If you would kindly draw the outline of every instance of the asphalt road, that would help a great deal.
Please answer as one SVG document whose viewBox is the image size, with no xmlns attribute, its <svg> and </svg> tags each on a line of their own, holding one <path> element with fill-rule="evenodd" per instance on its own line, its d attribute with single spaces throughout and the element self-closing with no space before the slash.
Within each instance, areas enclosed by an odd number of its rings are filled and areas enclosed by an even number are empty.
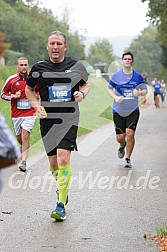
<svg viewBox="0 0 167 252">
<path fill-rule="evenodd" d="M 118 159 L 117 154 L 118 145 L 115 139 L 113 124 L 110 123 L 89 135 L 78 140 L 79 147 L 80 151 L 72 154 L 71 162 L 71 166 L 73 173 L 73 180 L 71 184 L 69 195 L 69 203 L 67 206 L 67 219 L 63 222 L 57 222 L 50 218 L 50 213 L 54 209 L 56 202 L 56 184 L 48 172 L 48 160 L 43 152 L 28 159 L 29 168 L 25 174 L 18 171 L 16 166 L 4 170 L 4 187 L 0 197 L 0 251 L 7 252 L 45 252 L 59 252 L 86 252 L 154 252 L 159 251 L 154 241 L 150 240 L 146 240 L 142 237 L 149 234 L 154 235 L 157 228 L 167 225 L 167 157 L 166 153 L 167 147 L 167 108 L 156 109 L 153 105 L 141 108 L 141 115 L 136 134 L 136 143 L 132 157 L 133 170 L 124 168 L 124 160 Z"/>
</svg>

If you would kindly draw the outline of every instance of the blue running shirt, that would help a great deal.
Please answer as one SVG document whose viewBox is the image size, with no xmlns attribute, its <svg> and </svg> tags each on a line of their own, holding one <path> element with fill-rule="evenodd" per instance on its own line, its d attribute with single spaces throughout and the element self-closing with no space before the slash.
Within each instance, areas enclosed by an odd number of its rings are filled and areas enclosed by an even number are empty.
<svg viewBox="0 0 167 252">
<path fill-rule="evenodd" d="M 152 86 L 154 87 L 154 93 L 156 94 L 160 94 L 161 89 L 160 91 L 161 88 L 161 86 L 160 82 L 156 83 L 155 81 Z"/>
<path fill-rule="evenodd" d="M 134 71 L 130 74 L 126 74 L 122 71 L 124 70 L 120 70 L 113 74 L 109 82 L 108 87 L 110 89 L 115 89 L 115 94 L 118 96 L 122 96 L 124 97 L 122 103 L 117 103 L 114 99 L 113 108 L 113 113 L 118 113 L 122 115 L 128 115 L 132 113 L 134 111 L 139 110 L 138 105 L 138 96 L 134 96 L 133 93 L 133 89 L 142 90 L 147 88 L 146 84 L 141 74 L 135 71 Z"/>
</svg>

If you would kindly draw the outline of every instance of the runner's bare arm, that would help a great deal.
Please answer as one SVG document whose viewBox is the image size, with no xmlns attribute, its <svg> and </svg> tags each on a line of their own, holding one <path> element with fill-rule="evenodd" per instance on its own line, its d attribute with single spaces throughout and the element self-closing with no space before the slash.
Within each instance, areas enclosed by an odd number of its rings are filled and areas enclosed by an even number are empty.
<svg viewBox="0 0 167 252">
<path fill-rule="evenodd" d="M 123 96 L 117 96 L 113 90 L 114 89 L 108 88 L 107 89 L 107 90 L 109 94 L 117 103 L 121 103 L 123 99 Z"/>
<path fill-rule="evenodd" d="M 38 101 L 38 97 L 37 97 L 35 92 L 33 91 L 36 89 L 29 87 L 27 84 L 25 90 L 26 95 L 32 106 L 36 111 L 39 117 L 40 119 L 41 117 L 41 119 L 46 117 L 46 112 L 43 106 L 40 105 Z"/>
</svg>

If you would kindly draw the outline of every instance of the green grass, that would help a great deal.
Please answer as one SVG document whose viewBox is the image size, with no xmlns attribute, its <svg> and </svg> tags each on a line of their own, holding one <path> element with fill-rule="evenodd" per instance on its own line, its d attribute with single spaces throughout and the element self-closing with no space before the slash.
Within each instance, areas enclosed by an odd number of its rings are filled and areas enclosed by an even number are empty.
<svg viewBox="0 0 167 252">
<path fill-rule="evenodd" d="M 111 113 L 112 109 L 112 107 L 110 106 L 104 110 L 99 116 L 110 120 L 113 120 L 113 114 Z"/>
<path fill-rule="evenodd" d="M 162 227 L 157 229 L 157 235 L 162 236 L 160 237 L 164 236 L 167 236 L 167 225 L 166 227 Z"/>
<path fill-rule="evenodd" d="M 107 81 L 102 78 L 98 79 L 94 77 L 90 77 L 90 80 L 89 80 L 91 87 L 89 94 L 83 102 L 79 104 L 80 108 L 80 121 L 79 126 L 89 130 L 93 130 L 107 123 L 111 120 L 111 118 L 108 113 L 111 113 L 112 100 L 108 93 L 107 92 Z"/>
<path fill-rule="evenodd" d="M 112 118 L 111 109 L 112 101 L 111 97 L 107 94 L 107 81 L 102 78 L 98 79 L 90 76 L 89 80 L 91 87 L 90 91 L 88 95 L 83 102 L 79 103 L 80 111 L 80 120 L 79 125 L 78 136 L 81 136 L 85 134 L 89 133 L 93 130 L 109 122 Z M 31 143 L 30 154 L 33 154 L 43 150 L 43 145 L 41 139 L 40 131 L 39 126 L 39 119 L 37 119 L 31 134 L 30 141 Z M 0 99 L 0 110 L 3 114 L 5 118 L 7 123 L 13 132 L 13 128 L 11 120 L 11 111 L 10 102 Z M 11 67 L 5 66 L 7 67 L 0 67 L 0 90 L 1 90 L 7 78 L 11 75 L 16 73 L 16 67 Z"/>
</svg>

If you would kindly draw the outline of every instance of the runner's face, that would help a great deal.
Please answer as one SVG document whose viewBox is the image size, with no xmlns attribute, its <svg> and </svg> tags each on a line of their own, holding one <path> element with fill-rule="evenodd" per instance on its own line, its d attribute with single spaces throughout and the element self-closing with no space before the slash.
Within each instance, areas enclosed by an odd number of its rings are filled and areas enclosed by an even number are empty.
<svg viewBox="0 0 167 252">
<path fill-rule="evenodd" d="M 28 60 L 19 60 L 17 66 L 18 72 L 24 75 L 25 74 L 27 74 L 28 70 Z"/>
<path fill-rule="evenodd" d="M 61 35 L 56 35 L 55 34 L 51 35 L 48 39 L 47 48 L 50 59 L 52 62 L 57 63 L 62 62 L 64 59 L 64 55 L 67 48 L 67 44 L 65 44 L 64 37 Z"/>
<path fill-rule="evenodd" d="M 131 55 L 125 55 L 123 58 L 123 67 L 126 68 L 131 68 L 133 63 L 133 61 Z"/>
</svg>

